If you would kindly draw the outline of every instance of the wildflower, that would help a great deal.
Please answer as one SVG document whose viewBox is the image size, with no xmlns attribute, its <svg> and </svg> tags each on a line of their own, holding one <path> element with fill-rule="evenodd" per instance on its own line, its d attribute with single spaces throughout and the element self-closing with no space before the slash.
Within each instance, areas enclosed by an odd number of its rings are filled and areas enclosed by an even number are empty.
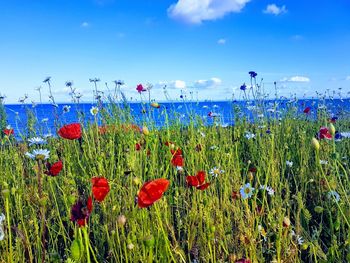
<svg viewBox="0 0 350 263">
<path fill-rule="evenodd" d="M 80 139 L 82 135 L 81 125 L 78 123 L 74 123 L 66 125 L 59 129 L 58 134 L 60 137 L 71 140 L 78 139 Z"/>
<path fill-rule="evenodd" d="M 307 107 L 302 111 L 306 114 L 307 114 L 311 111 L 311 107 Z"/>
<path fill-rule="evenodd" d="M 339 193 L 333 190 L 332 190 L 328 192 L 327 195 L 329 199 L 332 199 L 336 201 L 337 202 L 341 201 L 340 200 L 340 196 Z"/>
<path fill-rule="evenodd" d="M 243 258 L 236 260 L 235 263 L 250 263 L 252 262 L 248 259 Z"/>
<path fill-rule="evenodd" d="M 148 130 L 147 126 L 143 126 L 142 129 L 142 133 L 147 136 L 148 135 L 150 134 L 149 129 Z"/>
<path fill-rule="evenodd" d="M 255 134 L 248 131 L 245 133 L 245 137 L 249 140 L 254 138 L 257 136 Z"/>
<path fill-rule="evenodd" d="M 332 139 L 332 136 L 327 127 L 321 127 L 318 133 L 318 139 L 328 139 L 328 140 Z"/>
<path fill-rule="evenodd" d="M 240 90 L 245 91 L 247 87 L 245 83 L 244 84 L 240 86 Z"/>
<path fill-rule="evenodd" d="M 134 249 L 134 244 L 130 243 L 127 245 L 128 250 L 129 249 L 130 250 Z"/>
<path fill-rule="evenodd" d="M 5 221 L 5 216 L 2 212 L 0 215 L 0 241 L 2 241 L 4 239 L 5 235 L 3 225 L 3 221 Z"/>
<path fill-rule="evenodd" d="M 96 116 L 98 114 L 99 110 L 98 108 L 93 106 L 92 108 L 91 106 L 90 113 L 94 116 Z"/>
<path fill-rule="evenodd" d="M 179 167 L 183 167 L 184 165 L 184 160 L 182 156 L 182 150 L 180 149 L 176 149 L 178 150 L 171 150 L 171 152 L 173 155 L 171 162 L 173 166 Z"/>
<path fill-rule="evenodd" d="M 5 129 L 3 131 L 4 134 L 8 136 L 15 134 L 14 133 L 14 132 L 13 128 L 9 125 L 7 125 Z"/>
<path fill-rule="evenodd" d="M 286 164 L 288 167 L 292 167 L 293 166 L 293 162 L 292 161 L 288 161 L 287 159 Z"/>
<path fill-rule="evenodd" d="M 319 150 L 320 146 L 319 142 L 316 138 L 312 138 L 311 143 L 312 146 L 316 151 Z"/>
<path fill-rule="evenodd" d="M 337 119 L 338 121 L 338 117 L 333 117 L 329 119 L 328 120 L 329 123 L 334 123 L 332 124 L 336 123 Z"/>
<path fill-rule="evenodd" d="M 155 202 L 161 198 L 166 190 L 168 189 L 170 182 L 166 179 L 160 178 L 162 179 L 157 179 L 148 182 L 143 185 L 139 192 L 137 200 L 139 208 L 145 208 L 150 206 Z"/>
<path fill-rule="evenodd" d="M 53 177 L 58 175 L 61 171 L 63 167 L 63 164 L 61 160 L 59 161 L 58 161 L 52 164 L 52 165 L 48 162 L 46 162 L 46 165 L 47 171 L 44 172 L 46 175 L 53 176 Z"/>
<path fill-rule="evenodd" d="M 135 149 L 136 151 L 140 151 L 142 147 L 140 143 L 136 143 L 135 145 Z"/>
<path fill-rule="evenodd" d="M 40 145 L 45 144 L 48 142 L 44 139 L 39 137 L 35 137 L 28 139 L 29 143 L 29 146 L 36 145 Z"/>
<path fill-rule="evenodd" d="M 250 183 L 248 183 L 246 184 L 240 188 L 240 194 L 242 198 L 242 199 L 246 199 L 251 197 L 252 196 L 255 189 L 252 187 Z"/>
<path fill-rule="evenodd" d="M 117 219 L 117 224 L 122 227 L 126 224 L 127 219 L 125 215 L 119 215 Z"/>
<path fill-rule="evenodd" d="M 156 108 L 158 108 L 159 110 L 160 106 L 159 103 L 155 102 L 153 102 L 152 104 L 151 102 L 151 107 Z"/>
<path fill-rule="evenodd" d="M 139 93 L 147 91 L 143 86 L 142 84 L 138 84 L 136 89 Z"/>
<path fill-rule="evenodd" d="M 267 239 L 267 235 L 266 231 L 263 226 L 259 225 L 258 226 L 258 230 L 263 238 L 265 242 Z"/>
<path fill-rule="evenodd" d="M 91 179 L 92 183 L 92 190 L 94 198 L 98 201 L 101 202 L 104 200 L 108 193 L 109 193 L 110 189 L 107 179 L 103 177 L 94 177 Z"/>
<path fill-rule="evenodd" d="M 210 183 L 204 183 L 205 181 L 205 173 L 204 171 L 200 171 L 194 176 L 186 176 L 186 181 L 189 187 L 190 186 L 195 187 L 200 190 L 204 190 L 209 187 Z"/>
<path fill-rule="evenodd" d="M 329 131 L 332 136 L 334 136 L 336 132 L 334 125 L 331 123 L 329 126 Z"/>
<path fill-rule="evenodd" d="M 40 121 L 43 123 L 47 123 L 49 119 L 48 118 L 44 118 Z"/>
<path fill-rule="evenodd" d="M 240 193 L 236 191 L 233 191 L 231 195 L 233 200 L 235 200 L 239 198 L 240 197 Z"/>
<path fill-rule="evenodd" d="M 329 162 L 325 160 L 321 160 L 318 162 L 322 165 L 327 165 L 328 163 Z"/>
<path fill-rule="evenodd" d="M 67 113 L 71 111 L 70 110 L 71 106 L 68 105 L 64 105 L 66 106 L 63 106 L 63 113 Z"/>
<path fill-rule="evenodd" d="M 263 190 L 267 192 L 269 194 L 267 195 L 273 196 L 275 192 L 275 191 L 272 187 L 264 185 L 262 185 L 258 188 L 261 190 Z"/>
<path fill-rule="evenodd" d="M 255 78 L 257 75 L 257 73 L 253 71 L 250 71 L 249 74 L 251 78 Z"/>
<path fill-rule="evenodd" d="M 283 222 L 283 226 L 287 228 L 288 227 L 289 227 L 291 223 L 289 218 L 288 217 L 284 217 Z"/>
<path fill-rule="evenodd" d="M 214 177 L 218 177 L 216 176 L 220 175 L 226 171 L 220 169 L 220 168 L 215 167 L 213 168 L 209 171 L 209 175 L 210 174 Z"/>
<path fill-rule="evenodd" d="M 30 158 L 34 160 L 34 159 L 37 160 L 45 160 L 49 158 L 50 151 L 49 151 L 46 149 L 34 149 L 32 153 L 28 152 L 27 151 L 25 155 Z"/>
<path fill-rule="evenodd" d="M 77 224 L 81 227 L 85 226 L 87 221 L 89 217 L 92 212 L 93 206 L 92 199 L 90 196 L 86 202 L 85 202 L 81 200 L 78 201 L 72 206 L 71 211 L 71 216 L 70 220 L 73 221 L 77 222 Z"/>
</svg>

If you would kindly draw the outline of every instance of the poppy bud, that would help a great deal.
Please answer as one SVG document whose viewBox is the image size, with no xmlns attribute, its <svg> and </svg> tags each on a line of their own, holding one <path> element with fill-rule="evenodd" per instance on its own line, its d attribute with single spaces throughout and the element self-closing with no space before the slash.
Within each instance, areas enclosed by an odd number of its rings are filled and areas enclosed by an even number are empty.
<svg viewBox="0 0 350 263">
<path fill-rule="evenodd" d="M 323 212 L 324 208 L 320 206 L 316 206 L 314 209 L 315 212 L 319 214 Z"/>
<path fill-rule="evenodd" d="M 76 261 L 80 261 L 80 259 L 82 255 L 82 245 L 80 240 L 79 239 L 75 239 L 75 241 L 74 239 L 71 245 L 71 258 Z"/>
<path fill-rule="evenodd" d="M 290 222 L 291 223 L 289 218 L 288 217 L 284 217 L 283 222 L 283 226 L 286 227 L 286 228 L 290 226 Z"/>
<path fill-rule="evenodd" d="M 10 193 L 9 189 L 4 189 L 3 188 L 2 193 L 5 198 L 8 198 Z"/>
<path fill-rule="evenodd" d="M 123 227 L 126 223 L 127 219 L 126 219 L 125 215 L 120 215 L 119 217 L 118 215 L 117 222 L 120 227 Z"/>
<path fill-rule="evenodd" d="M 311 143 L 312 147 L 317 151 L 319 150 L 320 146 L 319 142 L 316 138 L 312 138 Z"/>
<path fill-rule="evenodd" d="M 134 244 L 130 243 L 127 245 L 128 250 L 129 249 L 130 250 L 134 249 Z"/>
<path fill-rule="evenodd" d="M 145 126 L 143 126 L 142 129 L 142 133 L 147 136 L 150 134 L 150 133 L 147 127 Z"/>
<path fill-rule="evenodd" d="M 255 178 L 254 177 L 253 172 L 249 171 L 251 172 L 248 172 L 248 180 L 251 181 Z"/>
<path fill-rule="evenodd" d="M 331 122 L 331 124 L 329 124 L 329 130 L 332 136 L 334 136 L 336 131 L 334 126 Z"/>
</svg>

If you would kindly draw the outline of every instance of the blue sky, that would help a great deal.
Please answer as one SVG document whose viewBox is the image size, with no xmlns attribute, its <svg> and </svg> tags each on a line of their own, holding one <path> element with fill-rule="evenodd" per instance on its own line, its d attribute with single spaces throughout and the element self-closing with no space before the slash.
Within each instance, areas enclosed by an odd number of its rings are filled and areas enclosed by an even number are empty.
<svg viewBox="0 0 350 263">
<path fill-rule="evenodd" d="M 70 101 L 65 81 L 72 80 L 75 88 L 83 94 L 82 100 L 88 101 L 92 99 L 90 78 L 100 77 L 99 89 L 105 90 L 105 82 L 113 89 L 113 80 L 122 79 L 127 84 L 122 88 L 128 97 L 139 98 L 135 88 L 138 83 L 153 83 L 152 97 L 159 100 L 165 100 L 162 87 L 166 84 L 171 98 L 176 99 L 182 92 L 189 96 L 190 92 L 200 99 L 231 99 L 233 92 L 237 99 L 240 95 L 239 86 L 244 82 L 249 82 L 248 71 L 255 70 L 258 74 L 258 79 L 263 78 L 266 93 L 274 94 L 272 82 L 277 81 L 279 95 L 315 96 L 315 91 L 323 92 L 328 89 L 342 92 L 343 98 L 350 89 L 350 0 L 307 0 L 266 1 L 262 0 L 0 0 L 0 69 L 1 75 L 0 94 L 6 96 L 6 103 L 13 103 L 28 93 L 30 100 L 39 101 L 39 96 L 35 88 L 41 86 L 43 100 L 48 101 L 48 88 L 42 81 L 51 75 L 55 101 Z"/>
</svg>

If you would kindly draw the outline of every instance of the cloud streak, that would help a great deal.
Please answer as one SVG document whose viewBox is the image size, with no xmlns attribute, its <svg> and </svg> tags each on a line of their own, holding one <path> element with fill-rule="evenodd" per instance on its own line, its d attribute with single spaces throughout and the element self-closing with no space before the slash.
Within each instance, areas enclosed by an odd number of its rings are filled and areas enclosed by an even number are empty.
<svg viewBox="0 0 350 263">
<path fill-rule="evenodd" d="M 250 0 L 178 0 L 178 2 L 171 5 L 168 9 L 168 15 L 172 18 L 186 23 L 193 24 L 200 24 L 204 21 L 209 21 L 219 19 L 231 13 L 237 13 L 241 11 Z"/>
<path fill-rule="evenodd" d="M 280 7 L 279 7 L 275 4 L 271 4 L 267 5 L 267 6 L 265 10 L 263 10 L 263 13 L 268 14 L 277 15 L 275 16 L 287 13 L 287 9 L 285 5 L 284 5 Z"/>
<path fill-rule="evenodd" d="M 281 79 L 280 82 L 290 82 L 303 83 L 307 83 L 311 81 L 310 78 L 303 76 L 293 76 L 288 78 L 286 77 Z"/>
</svg>

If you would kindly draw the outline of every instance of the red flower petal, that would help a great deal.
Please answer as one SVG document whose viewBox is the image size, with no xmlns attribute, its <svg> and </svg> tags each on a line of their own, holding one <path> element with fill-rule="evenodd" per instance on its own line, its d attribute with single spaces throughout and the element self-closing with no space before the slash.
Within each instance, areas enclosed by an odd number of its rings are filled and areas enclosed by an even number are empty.
<svg viewBox="0 0 350 263">
<path fill-rule="evenodd" d="M 173 165 L 174 166 L 178 166 L 183 167 L 184 165 L 184 160 L 182 156 L 180 155 L 177 155 L 173 156 L 173 157 L 171 161 Z"/>
<path fill-rule="evenodd" d="M 162 179 L 158 179 L 145 183 L 140 190 L 138 196 L 138 205 L 140 208 L 144 208 L 149 206 L 153 204 L 153 203 L 161 198 L 166 190 L 167 190 L 170 182 L 166 179 L 160 178 Z"/>
<path fill-rule="evenodd" d="M 308 114 L 310 112 L 311 108 L 310 107 L 306 107 L 303 112 L 306 114 Z"/>
<path fill-rule="evenodd" d="M 197 176 L 186 176 L 186 181 L 189 186 L 196 187 L 200 185 L 199 181 L 198 180 Z"/>
<path fill-rule="evenodd" d="M 58 134 L 61 138 L 72 140 L 81 138 L 82 134 L 81 125 L 78 123 L 71 123 L 73 124 L 66 125 L 59 129 Z"/>
<path fill-rule="evenodd" d="M 94 198 L 98 201 L 101 202 L 104 200 L 108 193 L 109 193 L 110 189 L 107 179 L 103 177 L 95 177 L 91 179 L 92 181 L 93 187 L 92 185 L 92 190 Z"/>
<path fill-rule="evenodd" d="M 204 190 L 210 186 L 210 183 L 206 183 L 197 187 L 198 190 Z"/>
<path fill-rule="evenodd" d="M 12 129 L 5 129 L 3 130 L 4 134 L 7 134 L 5 135 L 9 136 L 14 134 L 14 130 Z"/>
<path fill-rule="evenodd" d="M 201 185 L 204 183 L 205 179 L 205 172 L 203 171 L 198 171 L 196 176 L 198 180 L 200 186 Z"/>
<path fill-rule="evenodd" d="M 63 167 L 63 163 L 60 159 L 60 161 L 56 162 L 55 163 L 51 165 L 49 163 L 48 167 L 48 171 L 45 172 L 45 174 L 52 176 L 57 176 L 61 171 Z"/>
</svg>

